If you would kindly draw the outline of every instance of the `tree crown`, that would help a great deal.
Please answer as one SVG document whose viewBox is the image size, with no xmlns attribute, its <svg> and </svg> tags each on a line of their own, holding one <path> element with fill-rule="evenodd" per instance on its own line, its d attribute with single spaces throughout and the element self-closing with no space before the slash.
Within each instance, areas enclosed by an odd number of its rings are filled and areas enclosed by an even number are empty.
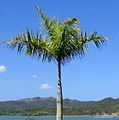
<svg viewBox="0 0 119 120">
<path fill-rule="evenodd" d="M 87 35 L 87 33 L 80 30 L 78 26 L 78 20 L 75 18 L 71 18 L 66 20 L 62 22 L 59 21 L 54 18 L 50 18 L 46 16 L 42 10 L 37 6 L 36 5 L 37 10 L 42 21 L 42 25 L 45 31 L 45 33 L 43 36 L 38 33 L 40 32 L 36 31 L 28 30 L 25 32 L 19 35 L 9 42 L 8 46 L 13 49 L 16 48 L 18 52 L 25 52 L 26 55 L 29 55 L 35 57 L 39 59 L 41 58 L 43 61 L 48 60 L 49 62 L 53 60 L 61 63 L 64 64 L 67 62 L 68 62 L 76 56 L 80 56 L 84 55 L 86 50 L 87 50 L 88 46 L 89 43 L 92 42 L 94 43 L 96 47 L 100 47 L 100 45 L 104 43 L 107 39 L 107 38 L 101 35 L 97 35 L 97 32 L 92 33 L 91 35 Z"/>
</svg>

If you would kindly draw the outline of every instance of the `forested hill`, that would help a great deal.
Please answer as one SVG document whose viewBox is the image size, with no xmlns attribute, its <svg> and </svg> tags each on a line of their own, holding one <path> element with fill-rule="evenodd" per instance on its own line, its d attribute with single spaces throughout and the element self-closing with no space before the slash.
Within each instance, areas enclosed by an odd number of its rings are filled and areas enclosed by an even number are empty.
<svg viewBox="0 0 119 120">
<path fill-rule="evenodd" d="M 43 98 L 37 97 L 35 98 L 31 98 L 18 100 L 12 101 L 1 101 L 0 104 L 0 115 L 54 115 L 56 110 L 56 99 L 51 97 L 47 98 Z M 67 115 L 94 115 L 98 113 L 101 114 L 105 113 L 109 114 L 117 112 L 119 113 L 119 99 L 114 99 L 110 97 L 99 101 L 83 101 L 68 99 L 64 99 L 64 114 Z"/>
</svg>

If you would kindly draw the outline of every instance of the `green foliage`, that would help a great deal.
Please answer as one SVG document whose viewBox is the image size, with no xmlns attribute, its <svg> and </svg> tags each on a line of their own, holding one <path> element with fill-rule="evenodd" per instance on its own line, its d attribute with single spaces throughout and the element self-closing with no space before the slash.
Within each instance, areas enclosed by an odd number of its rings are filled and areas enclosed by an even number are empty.
<svg viewBox="0 0 119 120">
<path fill-rule="evenodd" d="M 100 36 L 95 32 L 88 36 L 86 32 L 82 32 L 78 26 L 78 20 L 75 18 L 70 18 L 62 22 L 61 22 L 54 18 L 50 18 L 46 16 L 42 10 L 37 6 L 36 6 L 38 13 L 41 19 L 42 26 L 45 32 L 43 33 L 45 34 L 38 34 L 41 33 L 37 31 L 35 32 L 31 30 L 27 30 L 27 31 L 21 34 L 14 38 L 9 42 L 8 47 L 13 48 L 11 49 L 17 48 L 17 51 L 20 52 L 25 52 L 25 54 L 36 58 L 39 59 L 40 59 L 41 57 L 42 61 L 48 60 L 49 62 L 53 60 L 54 61 L 64 64 L 67 62 L 68 62 L 76 56 L 80 56 L 84 55 L 86 50 L 87 50 L 88 46 L 89 43 L 92 42 L 94 43 L 96 47 L 100 47 L 100 45 L 104 43 L 107 39 L 106 37 L 100 35 Z"/>
<path fill-rule="evenodd" d="M 91 35 L 87 35 L 87 33 L 80 30 L 79 26 L 78 25 L 78 20 L 75 18 L 71 18 L 61 22 L 54 18 L 50 18 L 46 16 L 42 10 L 37 6 L 36 7 L 38 12 L 41 19 L 42 26 L 44 30 L 44 33 L 42 34 L 38 34 L 41 33 L 37 31 L 35 32 L 31 30 L 27 30 L 27 31 L 21 34 L 14 38 L 8 43 L 8 47 L 12 49 L 14 49 L 16 48 L 18 52 L 24 52 L 26 55 L 34 57 L 38 59 L 42 59 L 42 61 L 46 61 L 47 60 L 48 62 L 55 61 L 57 64 L 58 62 L 58 74 L 59 82 L 58 84 L 60 88 L 58 95 L 58 99 L 60 96 L 61 100 L 57 113 L 59 113 L 60 111 L 61 108 L 61 116 L 60 113 L 59 115 L 62 120 L 62 96 L 61 73 L 61 64 L 63 65 L 68 62 L 69 62 L 77 56 L 82 57 L 85 53 L 87 51 L 88 45 L 91 42 L 93 42 L 96 47 L 99 47 L 108 39 L 103 36 L 97 34 L 97 32 L 92 33 Z M 51 114 L 55 114 L 54 109 L 48 108 L 43 108 L 34 113 L 35 109 L 37 109 L 35 106 L 35 108 L 28 109 L 30 108 L 21 109 L 24 110 L 23 114 L 24 112 L 25 115 L 25 110 L 27 115 L 38 115 L 43 114 L 47 115 Z M 89 110 L 87 110 L 83 112 L 85 113 L 79 113 L 77 112 L 77 114 L 91 114 Z M 19 111 L 21 110 L 17 110 L 16 112 L 15 110 L 15 114 L 22 114 L 22 112 Z M 76 114 L 74 111 L 73 113 L 73 109 L 69 109 L 72 111 L 72 114 Z M 95 110 L 91 113 L 94 114 L 96 113 L 96 110 Z M 64 109 L 67 115 L 67 108 L 66 110 Z M 12 111 L 10 111 L 10 114 L 12 114 Z"/>
<path fill-rule="evenodd" d="M 30 99 L 27 99 L 15 101 L 0 102 L 0 115 L 18 115 L 27 116 L 31 116 L 54 115 L 56 114 L 56 109 L 55 102 L 56 102 L 54 98 L 34 98 Z M 99 101 L 82 101 L 66 99 L 64 101 L 64 109 L 63 111 L 64 115 L 93 115 L 97 114 L 97 113 L 101 115 L 101 114 L 106 113 L 108 114 L 117 113 L 115 112 L 119 113 L 119 99 L 107 98 Z"/>
</svg>

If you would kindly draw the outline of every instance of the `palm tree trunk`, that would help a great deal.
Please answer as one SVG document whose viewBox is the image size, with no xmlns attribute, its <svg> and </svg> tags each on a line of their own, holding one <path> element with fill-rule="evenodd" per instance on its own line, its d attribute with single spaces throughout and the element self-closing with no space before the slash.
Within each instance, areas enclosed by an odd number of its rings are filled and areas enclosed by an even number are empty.
<svg viewBox="0 0 119 120">
<path fill-rule="evenodd" d="M 57 120 L 63 120 L 63 100 L 62 89 L 61 76 L 61 64 L 62 63 L 58 62 L 58 80 L 57 93 Z"/>
</svg>

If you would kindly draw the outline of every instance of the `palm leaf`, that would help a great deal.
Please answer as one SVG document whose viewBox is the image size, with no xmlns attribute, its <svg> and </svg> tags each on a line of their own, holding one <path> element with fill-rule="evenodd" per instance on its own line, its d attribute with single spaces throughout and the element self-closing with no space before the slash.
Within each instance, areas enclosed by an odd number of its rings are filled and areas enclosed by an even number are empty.
<svg viewBox="0 0 119 120">
<path fill-rule="evenodd" d="M 12 40 L 12 41 L 8 43 L 8 47 L 12 49 L 18 48 L 17 49 L 17 51 L 20 52 L 25 52 L 26 55 L 34 57 L 40 59 L 40 57 L 43 61 L 47 59 L 49 61 L 51 61 L 53 58 L 49 50 L 48 49 L 48 45 L 42 38 L 41 40 L 41 36 L 39 36 L 38 32 L 36 33 L 32 31 L 29 31 L 29 30 L 25 32 L 20 35 L 19 35 Z"/>
<path fill-rule="evenodd" d="M 81 57 L 86 54 L 84 53 L 87 51 L 88 45 L 91 41 L 92 42 L 94 43 L 96 47 L 100 47 L 107 39 L 106 38 L 102 36 L 97 34 L 97 32 L 92 33 L 91 35 L 87 35 L 87 33 L 80 30 L 78 26 L 78 21 L 76 18 L 72 18 L 68 19 L 63 22 L 58 21 L 53 18 L 48 18 L 40 8 L 39 6 L 36 6 L 37 12 L 38 10 L 39 15 L 42 20 L 42 24 L 46 32 L 44 36 L 41 36 L 38 31 L 36 32 L 28 30 L 25 32 L 21 34 L 16 37 L 10 42 L 9 47 L 13 49 L 16 48 L 18 52 L 25 52 L 26 55 L 29 55 L 35 57 L 39 59 L 41 58 L 43 61 L 48 60 L 49 62 L 52 60 L 56 61 L 60 61 L 63 64 L 70 61 L 70 60 L 75 58 L 75 56 L 77 56 Z"/>
</svg>

